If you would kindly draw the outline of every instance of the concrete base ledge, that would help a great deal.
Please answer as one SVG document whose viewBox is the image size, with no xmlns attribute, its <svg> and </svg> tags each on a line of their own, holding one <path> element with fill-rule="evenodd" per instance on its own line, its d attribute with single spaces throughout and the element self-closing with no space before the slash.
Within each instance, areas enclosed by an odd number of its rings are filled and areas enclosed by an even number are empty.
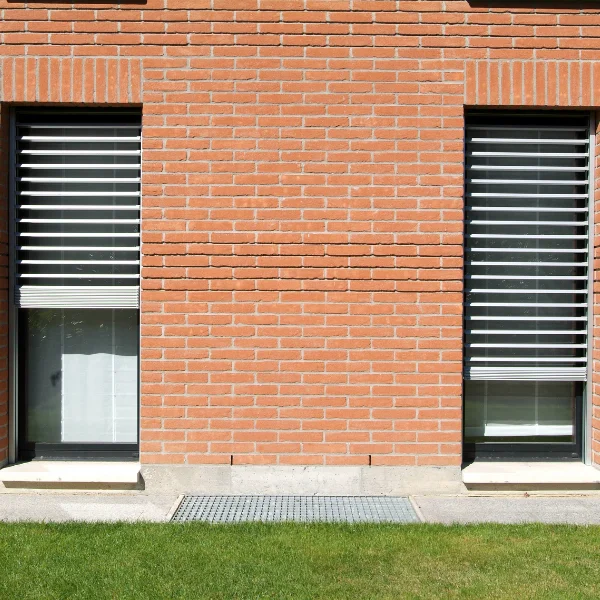
<svg viewBox="0 0 600 600">
<path fill-rule="evenodd" d="M 594 467 L 575 462 L 476 462 L 462 469 L 462 479 L 466 487 L 470 490 L 586 490 L 600 488 L 600 470 Z"/>
<path fill-rule="evenodd" d="M 205 495 L 368 495 L 391 496 L 415 494 L 453 494 L 462 493 L 466 490 L 460 480 L 460 467 L 421 467 L 297 466 L 197 465 L 181 466 L 143 465 L 141 471 L 146 491 L 150 493 L 181 493 Z"/>
<path fill-rule="evenodd" d="M 140 463 L 132 462 L 60 461 L 33 461 L 9 466 L 0 470 L 0 480 L 6 488 L 51 488 L 74 489 L 135 489 L 139 487 L 140 480 L 139 476 L 140 470 Z"/>
<path fill-rule="evenodd" d="M 577 462 L 475 462 L 462 470 L 458 467 L 314 466 L 186 465 L 140 465 L 134 462 L 58 461 L 33 461 L 6 467 L 0 470 L 0 481 L 6 491 L 22 489 L 91 490 L 145 490 L 150 493 L 217 495 L 368 495 L 378 496 L 423 495 L 446 495 L 519 491 L 546 492 L 568 492 L 600 490 L 600 469 Z"/>
</svg>

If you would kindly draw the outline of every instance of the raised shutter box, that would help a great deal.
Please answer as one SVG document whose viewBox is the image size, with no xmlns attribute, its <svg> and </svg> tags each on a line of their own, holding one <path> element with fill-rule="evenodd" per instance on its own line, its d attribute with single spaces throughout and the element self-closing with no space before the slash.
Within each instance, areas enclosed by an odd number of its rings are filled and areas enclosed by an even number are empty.
<svg viewBox="0 0 600 600">
<path fill-rule="evenodd" d="M 141 115 L 139 110 L 83 109 L 22 109 L 16 113 L 15 215 L 16 303 L 20 307 L 139 308 L 140 263 L 141 148 Z"/>
<path fill-rule="evenodd" d="M 501 113 L 485 112 L 468 115 L 466 131 L 465 316 L 465 379 L 484 380 L 586 381 L 587 374 L 588 259 L 590 172 L 590 129 L 588 116 L 574 113 Z"/>
</svg>

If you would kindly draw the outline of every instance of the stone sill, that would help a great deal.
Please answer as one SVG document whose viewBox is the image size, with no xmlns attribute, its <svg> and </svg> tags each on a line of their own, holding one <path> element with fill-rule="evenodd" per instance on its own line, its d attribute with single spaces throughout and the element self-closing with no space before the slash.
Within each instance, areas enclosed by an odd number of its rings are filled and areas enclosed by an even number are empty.
<svg viewBox="0 0 600 600">
<path fill-rule="evenodd" d="M 479 461 L 469 465 L 462 470 L 462 481 L 468 489 L 591 489 L 600 488 L 600 469 L 578 462 L 483 462 Z"/>
<path fill-rule="evenodd" d="M 104 461 L 31 461 L 8 466 L 0 470 L 0 481 L 8 488 L 20 487 L 31 488 L 41 487 L 99 489 L 105 488 L 126 489 L 135 489 L 139 484 L 140 464 L 136 462 Z"/>
</svg>

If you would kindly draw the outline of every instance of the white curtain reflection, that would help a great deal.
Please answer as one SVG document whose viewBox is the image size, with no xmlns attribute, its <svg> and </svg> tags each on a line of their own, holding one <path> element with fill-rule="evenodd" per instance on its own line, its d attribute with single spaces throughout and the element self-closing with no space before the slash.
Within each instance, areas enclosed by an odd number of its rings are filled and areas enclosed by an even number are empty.
<svg viewBox="0 0 600 600">
<path fill-rule="evenodd" d="M 25 370 L 21 379 L 27 397 L 26 410 L 28 441 L 55 443 L 59 442 L 76 443 L 94 442 L 133 443 L 137 441 L 138 338 L 137 311 L 108 309 L 83 310 L 71 309 L 30 309 L 25 311 L 26 349 L 20 365 Z"/>
</svg>

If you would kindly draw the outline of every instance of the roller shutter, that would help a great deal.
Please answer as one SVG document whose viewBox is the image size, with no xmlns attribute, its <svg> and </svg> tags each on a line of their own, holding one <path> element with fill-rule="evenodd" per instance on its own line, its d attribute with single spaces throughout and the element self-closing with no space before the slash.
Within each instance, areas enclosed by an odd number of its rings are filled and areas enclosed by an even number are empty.
<svg viewBox="0 0 600 600">
<path fill-rule="evenodd" d="M 38 110 L 18 110 L 15 123 L 16 159 L 14 185 L 16 199 L 15 216 L 15 283 L 16 304 L 21 307 L 91 308 L 137 308 L 139 304 L 140 264 L 140 202 L 141 120 L 139 111 L 119 110 Z"/>
</svg>

